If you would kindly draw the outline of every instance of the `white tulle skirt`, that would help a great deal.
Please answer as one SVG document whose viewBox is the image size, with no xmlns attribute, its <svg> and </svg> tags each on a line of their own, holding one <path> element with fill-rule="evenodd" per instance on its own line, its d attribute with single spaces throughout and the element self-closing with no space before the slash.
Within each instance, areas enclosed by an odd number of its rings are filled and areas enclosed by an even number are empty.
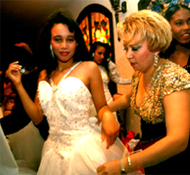
<svg viewBox="0 0 190 175">
<path fill-rule="evenodd" d="M 128 151 L 127 150 L 121 141 L 118 138 L 115 142 L 109 149 L 106 149 L 106 141 L 102 142 L 101 139 L 101 135 L 99 130 L 97 130 L 92 133 L 81 140 L 77 145 L 78 146 L 74 146 L 67 156 L 64 157 L 57 154 L 48 140 L 45 143 L 43 148 L 42 157 L 41 163 L 37 174 L 40 175 L 97 175 L 96 171 L 97 167 L 106 162 L 111 160 L 120 159 L 128 155 Z"/>
</svg>

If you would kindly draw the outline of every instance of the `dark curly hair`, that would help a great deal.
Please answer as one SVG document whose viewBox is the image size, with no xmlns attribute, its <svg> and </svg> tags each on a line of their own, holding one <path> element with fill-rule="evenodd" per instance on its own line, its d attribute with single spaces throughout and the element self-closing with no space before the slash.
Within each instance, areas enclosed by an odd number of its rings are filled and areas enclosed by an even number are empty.
<svg viewBox="0 0 190 175">
<path fill-rule="evenodd" d="M 42 69 L 46 69 L 48 77 L 49 77 L 52 71 L 55 70 L 58 65 L 57 59 L 53 59 L 51 55 L 50 46 L 51 34 L 51 30 L 55 23 L 56 24 L 61 23 L 68 26 L 70 32 L 74 32 L 75 38 L 78 45 L 77 47 L 74 55 L 73 58 L 75 62 L 82 61 L 86 61 L 88 57 L 88 51 L 84 41 L 82 33 L 77 22 L 73 19 L 71 14 L 69 12 L 60 10 L 60 11 L 57 12 L 51 15 L 48 19 L 44 26 L 39 39 L 37 52 L 38 58 L 40 62 L 40 68 Z"/>
</svg>

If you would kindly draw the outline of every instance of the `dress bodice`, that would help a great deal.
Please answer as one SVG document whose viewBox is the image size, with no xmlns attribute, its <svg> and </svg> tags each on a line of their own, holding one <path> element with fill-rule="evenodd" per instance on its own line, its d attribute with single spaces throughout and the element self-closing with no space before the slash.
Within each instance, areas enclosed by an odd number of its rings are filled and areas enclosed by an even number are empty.
<svg viewBox="0 0 190 175">
<path fill-rule="evenodd" d="M 81 80 L 75 77 L 67 77 L 66 79 L 62 79 L 56 87 L 55 85 L 51 86 L 48 82 L 42 80 L 39 84 L 39 94 L 40 104 L 44 114 L 47 118 L 50 127 L 49 134 L 49 140 L 53 143 L 55 143 L 58 147 L 62 145 L 62 148 L 57 150 L 64 150 L 65 146 L 69 149 L 79 140 L 86 135 L 89 135 L 93 130 L 90 126 L 88 122 L 89 112 L 89 107 L 91 103 L 91 94 L 88 89 Z"/>
<path fill-rule="evenodd" d="M 166 62 L 159 66 L 154 74 L 151 78 L 150 83 L 150 85 L 144 98 L 139 108 L 136 104 L 136 98 L 138 87 L 139 82 L 141 74 L 139 71 L 136 71 L 133 76 L 132 81 L 133 93 L 131 99 L 131 104 L 132 110 L 142 118 L 146 123 L 150 123 L 154 124 L 159 123 L 164 123 L 165 121 L 165 113 L 164 109 L 163 102 L 165 96 L 171 94 L 172 92 L 179 91 L 190 88 L 190 76 L 186 70 L 182 68 L 178 65 L 172 62 L 167 60 Z"/>
<path fill-rule="evenodd" d="M 140 76 L 140 72 L 135 72 L 132 81 L 133 93 L 131 99 L 131 105 L 132 109 L 137 115 L 141 117 L 142 144 L 138 149 L 147 147 L 154 143 L 160 139 L 166 136 L 165 112 L 163 104 L 164 97 L 174 92 L 175 92 L 190 88 L 190 76 L 187 71 L 178 65 L 174 63 L 167 60 L 167 61 L 158 67 L 155 73 L 151 78 L 149 88 L 147 89 L 147 93 L 144 97 L 142 102 L 140 106 L 136 106 L 136 98 Z M 189 174 L 189 164 L 188 160 L 190 153 L 190 147 L 189 143 L 185 151 L 170 158 L 156 165 L 149 167 L 145 168 L 145 174 Z"/>
</svg>

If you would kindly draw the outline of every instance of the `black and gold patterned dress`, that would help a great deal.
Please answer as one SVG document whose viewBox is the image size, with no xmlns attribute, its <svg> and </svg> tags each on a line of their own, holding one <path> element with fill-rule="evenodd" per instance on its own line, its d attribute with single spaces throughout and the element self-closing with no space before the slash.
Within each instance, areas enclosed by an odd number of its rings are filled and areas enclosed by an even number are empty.
<svg viewBox="0 0 190 175">
<path fill-rule="evenodd" d="M 137 71 L 134 74 L 132 80 L 133 93 L 131 99 L 131 107 L 134 112 L 141 118 L 142 143 L 150 143 L 158 140 L 166 135 L 165 117 L 165 113 L 163 103 L 164 97 L 174 92 L 179 91 L 190 88 L 190 76 L 185 69 L 182 68 L 178 65 L 166 59 L 166 62 L 159 66 L 154 74 L 151 79 L 150 85 L 144 98 L 139 108 L 136 104 L 136 96 L 140 77 L 141 73 Z M 145 169 L 145 174 L 190 174 L 189 160 L 190 156 L 190 142 L 187 149 L 183 152 L 159 164 Z"/>
</svg>

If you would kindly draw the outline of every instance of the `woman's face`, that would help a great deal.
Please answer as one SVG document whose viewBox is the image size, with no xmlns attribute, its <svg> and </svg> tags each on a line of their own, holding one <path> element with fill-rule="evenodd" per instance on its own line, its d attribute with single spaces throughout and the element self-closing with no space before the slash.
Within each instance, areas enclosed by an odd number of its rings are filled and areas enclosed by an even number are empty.
<svg viewBox="0 0 190 175">
<path fill-rule="evenodd" d="M 141 42 L 143 43 L 134 44 L 135 38 L 129 43 L 127 44 L 126 45 L 124 41 L 124 47 L 126 51 L 126 55 L 131 65 L 135 71 L 140 71 L 145 73 L 147 71 L 154 66 L 154 52 L 151 52 L 148 48 L 148 46 L 147 41 Z"/>
<path fill-rule="evenodd" d="M 105 58 L 105 54 L 106 50 L 105 47 L 101 46 L 97 46 L 97 48 L 94 53 L 94 57 L 93 61 L 97 63 L 97 64 L 101 64 L 104 58 Z"/>
<path fill-rule="evenodd" d="M 183 44 L 190 42 L 190 11 L 186 9 L 183 8 L 183 9 L 178 10 L 177 12 L 173 14 L 171 18 L 170 23 L 172 29 L 173 37 L 174 38 L 179 42 Z"/>
<path fill-rule="evenodd" d="M 61 23 L 57 23 L 59 24 L 54 24 L 54 25 L 51 30 L 51 40 L 50 42 L 52 45 L 53 50 L 55 54 L 59 61 L 64 62 L 66 62 L 73 58 L 73 56 L 75 52 L 77 45 L 77 41 L 76 43 L 74 32 L 72 33 L 69 31 L 68 26 Z"/>
</svg>

